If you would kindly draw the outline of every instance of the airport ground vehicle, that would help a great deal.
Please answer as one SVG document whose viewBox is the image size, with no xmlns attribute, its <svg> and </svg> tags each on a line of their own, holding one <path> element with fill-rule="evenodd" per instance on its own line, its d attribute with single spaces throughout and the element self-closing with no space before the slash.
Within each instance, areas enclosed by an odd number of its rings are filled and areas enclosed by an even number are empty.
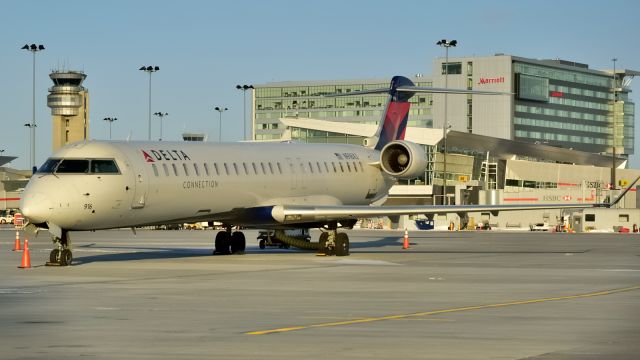
<svg viewBox="0 0 640 360">
<path fill-rule="evenodd" d="M 545 223 L 536 223 L 534 224 L 530 224 L 530 230 L 533 231 L 549 231 L 550 229 L 550 228 L 549 224 Z"/>
<path fill-rule="evenodd" d="M 6 214 L 8 215 L 1 215 L 0 218 L 0 224 L 12 224 L 14 220 L 14 219 L 13 215 Z"/>
<path fill-rule="evenodd" d="M 264 250 L 267 247 L 277 247 L 286 249 L 290 247 L 289 245 L 277 237 L 276 232 L 272 230 L 268 231 L 259 231 L 259 236 L 258 234 L 257 240 L 259 240 L 259 247 Z M 294 237 L 301 238 L 307 241 L 311 240 L 308 229 L 293 229 L 289 230 L 285 230 L 285 235 Z"/>
</svg>

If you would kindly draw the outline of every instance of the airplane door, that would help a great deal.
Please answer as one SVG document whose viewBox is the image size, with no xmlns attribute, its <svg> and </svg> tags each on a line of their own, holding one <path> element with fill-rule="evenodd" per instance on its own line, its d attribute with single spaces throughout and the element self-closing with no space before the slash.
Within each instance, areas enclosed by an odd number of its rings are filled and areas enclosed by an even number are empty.
<svg viewBox="0 0 640 360">
<path fill-rule="evenodd" d="M 148 189 L 148 182 L 142 167 L 138 171 L 134 172 L 135 177 L 134 194 L 132 201 L 131 208 L 136 209 L 144 208 L 146 201 Z"/>
<path fill-rule="evenodd" d="M 379 178 L 378 174 L 367 174 L 367 176 L 369 179 L 369 188 L 367 194 L 365 198 L 368 199 L 372 199 L 376 197 L 378 192 L 378 184 Z"/>
<path fill-rule="evenodd" d="M 288 167 L 289 167 L 288 171 L 290 172 L 290 186 L 291 190 L 297 190 L 298 184 L 296 166 L 292 158 L 287 157 L 286 159 Z"/>
</svg>

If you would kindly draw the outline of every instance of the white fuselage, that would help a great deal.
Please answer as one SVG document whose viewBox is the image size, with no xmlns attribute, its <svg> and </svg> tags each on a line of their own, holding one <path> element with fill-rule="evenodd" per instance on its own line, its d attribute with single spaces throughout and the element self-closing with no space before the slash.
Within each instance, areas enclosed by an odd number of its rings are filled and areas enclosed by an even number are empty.
<svg viewBox="0 0 640 360">
<path fill-rule="evenodd" d="M 69 230 L 87 230 L 125 227 L 200 219 L 216 220 L 217 215 L 238 209 L 277 205 L 367 205 L 385 196 L 394 181 L 376 166 L 380 152 L 360 146 L 333 144 L 257 143 L 121 142 L 93 141 L 66 146 L 54 154 L 50 159 L 114 159 L 118 168 L 117 173 L 36 173 L 27 185 L 21 204 L 22 210 L 32 223 L 48 223 Z"/>
</svg>

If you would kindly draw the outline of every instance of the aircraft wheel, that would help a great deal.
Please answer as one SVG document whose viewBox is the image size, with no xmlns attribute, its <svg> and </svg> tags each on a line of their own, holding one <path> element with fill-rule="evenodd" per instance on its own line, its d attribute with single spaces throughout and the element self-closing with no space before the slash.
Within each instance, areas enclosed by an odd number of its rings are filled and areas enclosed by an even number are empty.
<svg viewBox="0 0 640 360">
<path fill-rule="evenodd" d="M 229 252 L 230 243 L 229 234 L 225 231 L 219 231 L 216 235 L 215 242 L 215 246 L 214 255 L 227 255 L 231 252 Z"/>
<path fill-rule="evenodd" d="M 336 235 L 336 239 L 335 241 L 336 245 L 335 250 L 335 255 L 338 256 L 348 256 L 349 254 L 349 239 L 347 234 L 345 233 L 339 233 Z"/>
<path fill-rule="evenodd" d="M 265 249 L 266 247 L 265 240 L 261 240 L 260 239 L 259 244 L 260 249 Z"/>
<path fill-rule="evenodd" d="M 53 249 L 50 253 L 50 262 L 53 263 L 58 263 L 60 262 L 61 252 L 59 249 Z"/>
<path fill-rule="evenodd" d="M 243 254 L 246 248 L 246 241 L 244 233 L 242 232 L 237 231 L 232 234 L 231 239 L 231 253 L 234 254 Z"/>
<path fill-rule="evenodd" d="M 71 250 L 67 249 L 63 249 L 61 252 L 60 256 L 60 260 L 59 262 L 61 266 L 67 266 L 71 265 L 72 259 L 73 258 Z"/>
</svg>

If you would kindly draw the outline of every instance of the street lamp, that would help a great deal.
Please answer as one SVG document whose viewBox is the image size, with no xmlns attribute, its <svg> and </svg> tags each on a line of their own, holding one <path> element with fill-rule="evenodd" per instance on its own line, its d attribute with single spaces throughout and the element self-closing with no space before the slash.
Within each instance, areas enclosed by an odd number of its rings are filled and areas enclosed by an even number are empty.
<svg viewBox="0 0 640 360">
<path fill-rule="evenodd" d="M 162 141 L 163 131 L 163 118 L 164 116 L 168 116 L 168 113 L 156 112 L 153 114 L 157 116 L 160 118 L 160 136 L 159 141 Z"/>
<path fill-rule="evenodd" d="M 254 89 L 253 85 L 248 85 L 244 84 L 246 85 L 236 85 L 236 89 L 243 91 L 243 124 L 244 136 L 243 140 L 247 140 L 246 133 L 246 91 L 252 89 Z"/>
<path fill-rule="evenodd" d="M 154 72 L 159 71 L 160 68 L 157 66 L 143 66 L 138 69 L 140 70 L 149 73 L 149 86 L 148 115 L 148 139 L 150 142 L 151 138 L 151 74 Z"/>
<path fill-rule="evenodd" d="M 222 127 L 221 129 L 222 121 L 222 114 L 223 112 L 228 110 L 228 108 L 224 107 L 225 108 L 220 107 L 216 107 L 213 109 L 219 112 L 219 143 L 221 143 L 222 135 L 221 137 L 222 131 Z"/>
<path fill-rule="evenodd" d="M 35 130 L 36 126 L 35 103 L 35 56 L 36 52 L 44 50 L 46 48 L 42 45 L 30 44 L 26 44 L 20 49 L 23 49 L 32 52 L 33 56 L 33 77 L 32 110 L 32 120 L 30 128 L 31 156 L 31 168 L 33 169 L 35 166 Z"/>
<path fill-rule="evenodd" d="M 445 91 L 444 98 L 444 108 L 443 131 L 443 188 L 442 192 L 443 198 L 443 206 L 446 202 L 447 171 L 447 103 L 447 94 Z M 445 89 L 449 88 L 448 87 L 448 71 L 449 67 L 448 60 L 448 53 L 449 47 L 456 47 L 457 43 L 457 40 L 446 41 L 446 39 L 442 39 L 435 44 L 445 48 Z"/>
<path fill-rule="evenodd" d="M 618 58 L 613 58 L 613 94 L 612 117 L 612 158 L 611 181 L 611 190 L 616 190 L 616 144 L 617 120 L 616 115 L 617 93 L 616 65 Z"/>
<path fill-rule="evenodd" d="M 33 173 L 35 173 L 36 169 L 34 158 L 35 158 L 34 154 L 35 150 L 35 146 L 33 142 L 31 144 L 30 158 L 32 159 L 32 163 L 31 168 Z M 32 136 L 31 138 L 33 141 L 33 135 L 37 126 L 36 124 L 25 123 L 24 126 L 29 128 Z"/>
<path fill-rule="evenodd" d="M 102 120 L 110 122 L 109 123 L 109 140 L 113 139 L 112 138 L 112 132 L 111 130 L 112 122 L 117 120 L 117 118 L 115 118 L 107 117 Z"/>
</svg>

